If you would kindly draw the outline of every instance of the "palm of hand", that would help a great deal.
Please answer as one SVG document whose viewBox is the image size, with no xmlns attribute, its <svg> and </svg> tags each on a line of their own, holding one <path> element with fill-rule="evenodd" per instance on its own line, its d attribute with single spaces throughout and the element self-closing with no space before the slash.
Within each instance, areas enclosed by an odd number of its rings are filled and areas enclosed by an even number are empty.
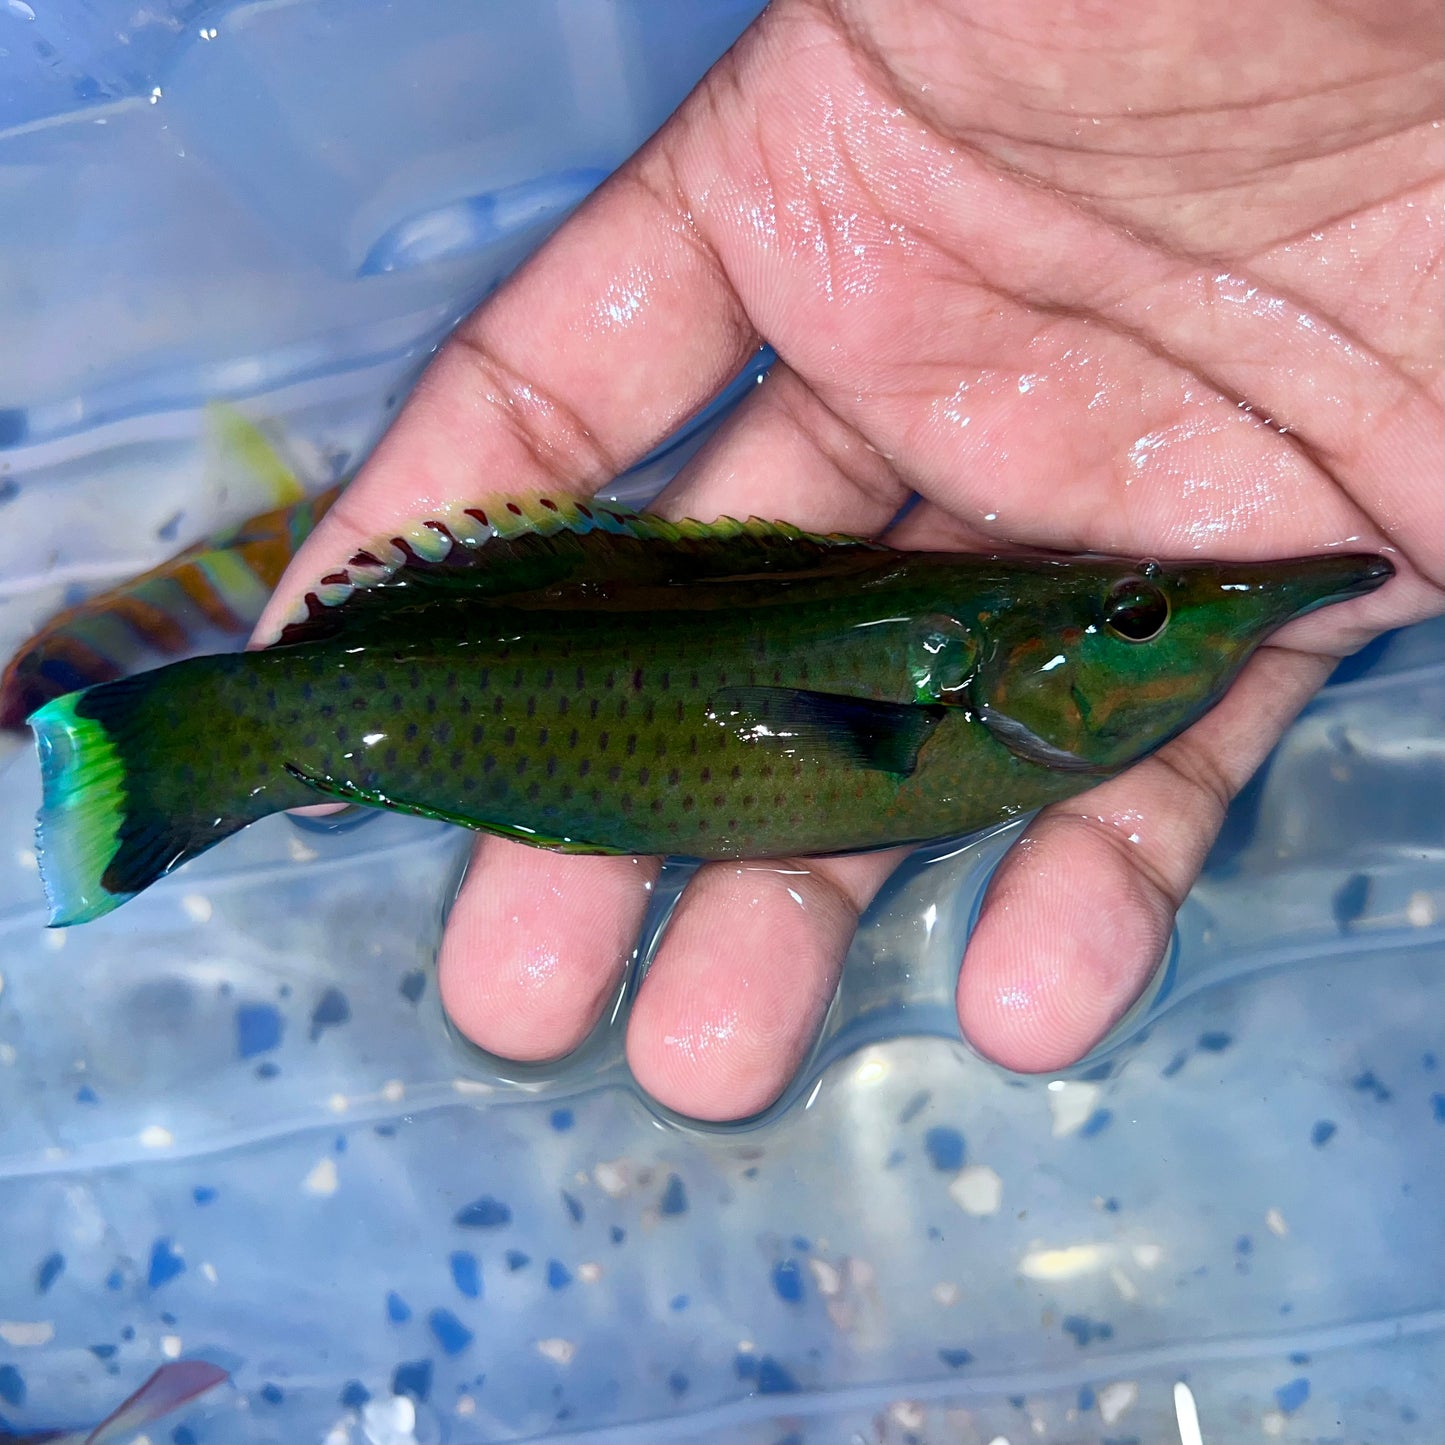
<svg viewBox="0 0 1445 1445">
<path fill-rule="evenodd" d="M 1018 1069 L 1055 1068 L 1081 1055 L 1129 1005 L 1153 966 L 1227 804 L 1337 657 L 1378 631 L 1437 611 L 1445 576 L 1440 470 L 1438 69 L 1430 14 L 1381 29 L 1305 2 L 1265 17 L 1178 5 L 1082 16 L 1038 3 L 1000 17 L 961 0 L 832 5 L 780 0 L 646 149 L 456 334 L 373 459 L 296 561 L 263 625 L 355 545 L 442 502 L 489 490 L 600 487 L 704 401 L 766 336 L 784 361 L 657 504 L 670 515 L 763 514 L 826 530 L 880 531 L 913 489 L 923 500 L 892 534 L 901 546 L 1040 546 L 1146 555 L 1282 556 L 1350 541 L 1392 549 L 1402 574 L 1382 592 L 1300 622 L 1260 653 L 1220 708 L 1151 761 L 1037 820 L 994 880 L 959 982 L 960 1018 L 977 1047 Z M 677 1110 L 715 1119 L 750 1114 L 781 1090 L 820 1021 L 855 923 L 897 855 L 809 860 L 792 874 L 709 864 L 686 891 L 629 1020 L 629 1055 L 642 1085 Z M 439 963 L 444 1001 L 464 1033 L 511 1057 L 554 1057 L 580 1042 L 612 992 L 636 934 L 657 860 L 562 858 L 484 838 L 452 915 Z M 1298 91 L 1301 54 L 1317 89 Z"/>
</svg>

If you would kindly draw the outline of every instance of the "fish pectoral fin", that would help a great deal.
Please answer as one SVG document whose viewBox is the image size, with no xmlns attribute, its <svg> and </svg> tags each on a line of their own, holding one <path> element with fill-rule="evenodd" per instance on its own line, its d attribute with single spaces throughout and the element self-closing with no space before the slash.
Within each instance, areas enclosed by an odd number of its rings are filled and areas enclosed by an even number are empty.
<svg viewBox="0 0 1445 1445">
<path fill-rule="evenodd" d="M 367 788 L 349 781 L 313 772 L 289 762 L 284 765 L 286 772 L 328 800 L 375 807 L 449 823 L 564 853 L 621 856 L 625 850 L 572 838 L 554 836 L 516 824 L 504 823 L 465 812 L 450 810 L 412 801 L 379 788 Z"/>
<path fill-rule="evenodd" d="M 805 754 L 821 762 L 831 762 L 908 776 L 914 771 L 920 751 L 949 710 L 942 704 L 899 704 L 849 696 L 774 686 L 740 686 L 721 689 L 711 701 L 710 716 L 744 740 L 794 755 Z"/>
</svg>

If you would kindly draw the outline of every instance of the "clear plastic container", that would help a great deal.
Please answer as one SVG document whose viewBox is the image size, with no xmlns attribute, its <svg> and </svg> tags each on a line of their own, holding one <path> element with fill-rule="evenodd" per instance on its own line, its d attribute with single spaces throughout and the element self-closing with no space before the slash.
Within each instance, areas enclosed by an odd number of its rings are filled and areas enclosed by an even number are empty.
<svg viewBox="0 0 1445 1445">
<path fill-rule="evenodd" d="M 596 1441 L 1164 1441 L 1179 1438 L 1175 1385 L 1188 1384 L 1208 1439 L 1416 1442 L 1441 1438 L 1442 1235 L 1445 635 L 1434 623 L 1392 636 L 1340 670 L 1233 810 L 1151 993 L 1092 1059 L 1053 1080 L 1011 1077 L 968 1052 L 952 1018 L 952 981 L 982 887 L 1009 833 L 926 851 L 899 873 L 863 924 L 817 1051 L 780 1105 L 747 1127 L 705 1130 L 661 1113 L 633 1088 L 621 1054 L 622 1014 L 687 869 L 669 867 L 617 1010 L 578 1053 L 555 1068 L 509 1068 L 451 1035 L 436 1000 L 431 959 L 468 841 L 459 831 L 388 815 L 334 831 L 268 819 L 94 925 L 47 932 L 31 846 L 38 770 L 23 749 L 0 758 L 0 1418 L 14 1431 L 95 1424 L 166 1358 L 194 1354 L 230 1370 L 232 1381 L 149 1431 L 155 1441 Z M 314 486 L 346 471 L 371 443 L 440 333 L 658 123 L 757 5 L 261 3 L 233 10 L 33 4 L 0 11 L 0 180 L 8 223 L 0 231 L 0 647 L 7 652 L 66 597 L 142 569 L 257 500 L 206 452 L 200 403 L 228 396 L 279 427 Z M 706 419 L 621 484 L 624 496 L 647 496 L 694 446 Z"/>
</svg>

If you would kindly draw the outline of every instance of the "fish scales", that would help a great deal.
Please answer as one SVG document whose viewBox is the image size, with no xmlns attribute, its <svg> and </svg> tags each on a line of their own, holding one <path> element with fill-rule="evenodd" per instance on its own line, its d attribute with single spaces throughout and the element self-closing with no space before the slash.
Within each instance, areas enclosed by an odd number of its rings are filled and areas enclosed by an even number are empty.
<svg viewBox="0 0 1445 1445">
<path fill-rule="evenodd" d="M 827 849 L 841 836 L 851 846 L 880 846 L 932 835 L 944 817 L 954 829 L 978 827 L 1058 793 L 1059 778 L 1028 768 L 960 712 L 910 778 L 856 767 L 839 758 L 759 750 L 711 714 L 713 699 L 730 687 L 807 689 L 902 703 L 914 699 L 906 658 L 921 583 L 895 569 L 895 578 L 859 597 L 749 601 L 740 587 L 706 600 L 718 606 L 663 614 L 554 606 L 544 610 L 456 605 L 424 644 L 383 629 L 354 639 L 350 657 L 316 644 L 236 657 L 216 677 L 207 704 L 189 728 L 171 722 L 182 709 L 158 703 L 150 728 L 170 731 L 166 749 L 177 762 L 177 790 L 153 803 L 174 812 L 184 794 L 216 785 L 237 762 L 249 768 L 249 792 L 309 803 L 282 768 L 286 762 L 309 777 L 339 779 L 428 810 L 552 838 L 579 850 L 602 839 L 608 851 L 766 858 Z M 990 771 L 1000 779 L 1032 771 L 1021 792 L 996 805 L 980 782 Z M 174 683 L 178 696 L 196 685 L 179 670 Z M 964 792 L 983 803 L 959 811 Z"/>
</svg>

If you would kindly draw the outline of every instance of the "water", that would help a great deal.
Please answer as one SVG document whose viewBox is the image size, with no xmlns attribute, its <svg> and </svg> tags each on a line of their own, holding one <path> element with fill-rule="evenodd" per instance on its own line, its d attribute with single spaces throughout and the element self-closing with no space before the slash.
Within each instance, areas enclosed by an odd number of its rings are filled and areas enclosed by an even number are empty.
<svg viewBox="0 0 1445 1445">
<path fill-rule="evenodd" d="M 1394 636 L 1342 669 L 1235 807 L 1147 998 L 1088 1061 L 1052 1079 L 1019 1079 L 984 1063 L 958 1039 L 951 1004 L 957 960 L 1005 833 L 919 854 L 864 920 L 818 1046 L 780 1105 L 742 1127 L 704 1130 L 659 1110 L 630 1085 L 621 1050 L 625 1008 L 687 869 L 666 869 L 618 1008 L 562 1065 L 510 1067 L 455 1038 L 440 1012 L 430 963 L 467 846 L 458 831 L 390 815 L 341 829 L 268 819 L 93 926 L 47 932 L 32 850 L 34 759 L 13 748 L 0 761 L 0 1420 L 19 1430 L 97 1421 L 167 1357 L 196 1353 L 232 1371 L 232 1383 L 148 1432 L 153 1440 L 231 1441 L 1148 1441 L 1177 1439 L 1175 1384 L 1186 1381 L 1209 1439 L 1420 1441 L 1441 1419 L 1442 1216 L 1445 638 L 1437 623 Z M 251 481 L 208 454 L 199 404 L 231 396 L 276 425 L 312 488 L 352 469 L 383 427 L 438 336 L 664 114 L 755 7 L 716 4 L 665 30 L 645 5 L 490 6 L 490 30 L 450 5 L 307 4 L 148 10 L 125 47 L 105 40 L 120 12 L 71 5 L 51 70 L 0 32 L 1 64 L 31 64 L 0 124 L 0 183 L 16 201 L 0 250 L 7 343 L 0 369 L 0 650 L 71 596 L 141 569 L 252 506 Z M 707 418 L 619 484 L 629 501 L 649 496 L 706 435 Z M 399 77 L 446 62 L 486 96 L 472 114 Z M 355 85 L 315 83 L 325 56 Z M 495 58 L 515 32 L 515 74 Z"/>
</svg>

